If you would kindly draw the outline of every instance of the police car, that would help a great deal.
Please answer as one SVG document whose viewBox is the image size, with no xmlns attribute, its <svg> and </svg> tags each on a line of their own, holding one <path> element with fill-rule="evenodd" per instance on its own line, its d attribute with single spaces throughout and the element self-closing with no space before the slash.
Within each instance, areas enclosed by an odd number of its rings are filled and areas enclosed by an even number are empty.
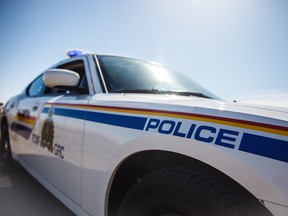
<svg viewBox="0 0 288 216">
<path fill-rule="evenodd" d="M 7 168 L 16 160 L 51 192 L 77 215 L 118 216 L 193 215 L 263 216 L 267 215 L 288 216 L 288 114 L 285 110 L 255 107 L 233 103 L 226 103 L 183 75 L 168 69 L 158 64 L 125 57 L 84 53 L 77 51 L 69 51 L 69 57 L 43 72 L 26 87 L 22 93 L 12 98 L 5 104 L 3 116 L 1 120 L 1 156 Z"/>
</svg>

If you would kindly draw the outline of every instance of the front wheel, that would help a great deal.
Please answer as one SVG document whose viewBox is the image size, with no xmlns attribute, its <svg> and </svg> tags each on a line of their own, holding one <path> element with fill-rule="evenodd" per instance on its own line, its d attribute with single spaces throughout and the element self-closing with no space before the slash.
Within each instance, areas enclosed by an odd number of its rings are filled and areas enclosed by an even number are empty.
<svg viewBox="0 0 288 216">
<path fill-rule="evenodd" d="M 9 138 L 9 133 L 8 126 L 6 122 L 3 122 L 1 130 L 0 150 L 0 163 L 2 163 L 2 167 L 6 170 L 9 170 L 13 168 L 13 161 L 12 156 L 10 143 Z"/>
<path fill-rule="evenodd" d="M 200 172 L 188 167 L 175 167 L 158 170 L 152 173 L 139 180 L 127 193 L 120 207 L 118 216 L 209 216 L 213 215 L 230 216 L 271 216 L 271 214 L 264 208 L 262 204 L 249 193 L 233 182 L 215 174 L 208 172 Z"/>
</svg>

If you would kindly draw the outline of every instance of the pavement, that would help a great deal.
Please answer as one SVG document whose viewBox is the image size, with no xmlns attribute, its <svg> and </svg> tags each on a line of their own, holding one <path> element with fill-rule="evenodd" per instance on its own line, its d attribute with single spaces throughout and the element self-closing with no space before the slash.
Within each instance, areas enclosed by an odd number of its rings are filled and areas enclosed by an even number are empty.
<svg viewBox="0 0 288 216">
<path fill-rule="evenodd" d="M 72 212 L 59 201 L 48 191 L 29 174 L 22 168 L 18 167 L 8 171 L 2 167 L 0 169 L 0 216 L 63 216 L 76 216 Z"/>
</svg>

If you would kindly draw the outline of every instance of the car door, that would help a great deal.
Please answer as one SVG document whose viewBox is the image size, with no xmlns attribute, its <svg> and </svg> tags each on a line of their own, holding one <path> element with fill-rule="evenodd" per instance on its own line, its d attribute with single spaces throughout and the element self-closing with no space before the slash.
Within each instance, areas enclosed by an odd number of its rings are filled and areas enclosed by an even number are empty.
<svg viewBox="0 0 288 216">
<path fill-rule="evenodd" d="M 42 105 L 47 101 L 55 96 L 49 95 L 51 96 L 45 95 L 44 97 L 45 88 L 46 88 L 42 80 L 42 74 L 33 81 L 31 83 L 27 88 L 18 98 L 18 104 L 16 104 L 14 100 L 13 107 L 17 106 L 15 115 L 12 122 L 11 127 L 11 144 L 14 152 L 18 157 L 18 158 L 24 162 L 28 159 L 27 154 L 27 144 L 29 148 L 29 142 L 35 140 L 35 136 L 33 135 L 37 125 L 36 122 L 41 110 Z"/>
<path fill-rule="evenodd" d="M 68 60 L 55 68 L 58 68 L 71 70 L 79 74 L 80 80 L 78 86 L 72 89 L 64 86 L 49 88 L 44 86 L 40 94 L 26 98 L 22 103 L 22 109 L 27 111 L 34 121 L 33 128 L 27 144 L 24 160 L 46 186 L 56 193 L 64 195 L 59 197 L 68 198 L 79 206 L 81 206 L 81 171 L 82 149 L 82 144 L 86 103 L 87 105 L 90 97 L 88 84 L 90 80 L 88 63 L 86 57 L 81 57 L 73 58 L 73 60 Z M 43 83 L 43 79 L 39 78 L 42 81 L 37 81 Z M 27 90 L 29 91 L 32 87 Z"/>
</svg>

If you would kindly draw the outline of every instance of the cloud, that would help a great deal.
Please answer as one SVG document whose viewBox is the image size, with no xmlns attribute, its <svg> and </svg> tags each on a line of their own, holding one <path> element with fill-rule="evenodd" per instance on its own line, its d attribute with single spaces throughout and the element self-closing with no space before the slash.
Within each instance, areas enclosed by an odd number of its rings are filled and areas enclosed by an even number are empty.
<svg viewBox="0 0 288 216">
<path fill-rule="evenodd" d="M 260 105 L 265 105 L 272 106 L 283 107 L 288 108 L 288 90 L 261 90 L 263 91 L 258 91 L 246 93 L 238 97 L 237 101 L 243 103 L 255 104 Z"/>
</svg>

